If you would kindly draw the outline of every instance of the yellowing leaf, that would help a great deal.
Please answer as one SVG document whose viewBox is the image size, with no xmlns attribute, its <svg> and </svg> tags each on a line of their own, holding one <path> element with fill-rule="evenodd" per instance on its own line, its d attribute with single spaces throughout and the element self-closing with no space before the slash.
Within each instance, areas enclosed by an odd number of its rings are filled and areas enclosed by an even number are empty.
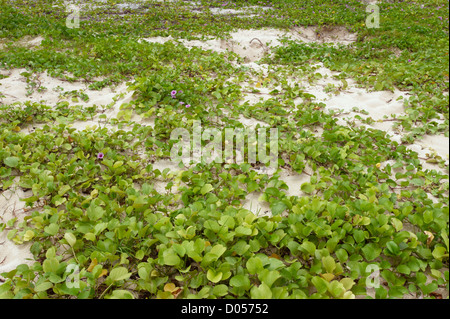
<svg viewBox="0 0 450 319">
<path fill-rule="evenodd" d="M 261 87 L 261 82 L 258 82 L 256 85 L 257 88 Z"/>
<path fill-rule="evenodd" d="M 174 283 L 167 283 L 166 285 L 165 283 L 164 290 L 165 291 L 167 291 L 172 292 L 176 290 L 177 290 L 177 288 Z"/>
<path fill-rule="evenodd" d="M 327 281 L 327 282 L 331 282 L 331 280 L 333 280 L 335 276 L 333 275 L 335 274 L 327 273 L 323 273 L 325 274 L 321 274 L 319 275 Z"/>
<path fill-rule="evenodd" d="M 354 283 L 353 279 L 349 278 L 344 278 L 340 280 L 340 284 L 341 282 L 346 290 L 350 290 L 353 286 L 354 284 L 355 286 L 355 281 Z"/>
<path fill-rule="evenodd" d="M 107 269 L 102 269 L 102 270 L 99 276 L 97 277 L 99 278 L 107 275 L 108 273 Z"/>
<path fill-rule="evenodd" d="M 27 230 L 25 234 L 24 235 L 23 240 L 25 241 L 29 241 L 34 237 L 35 233 L 31 230 Z"/>
<path fill-rule="evenodd" d="M 96 258 L 94 258 L 91 262 L 87 270 L 88 272 L 92 272 L 93 268 L 98 264 L 98 262 Z"/>
<path fill-rule="evenodd" d="M 151 277 L 155 277 L 159 276 L 159 275 L 158 271 L 154 269 L 155 270 L 152 270 L 150 275 Z"/>
</svg>

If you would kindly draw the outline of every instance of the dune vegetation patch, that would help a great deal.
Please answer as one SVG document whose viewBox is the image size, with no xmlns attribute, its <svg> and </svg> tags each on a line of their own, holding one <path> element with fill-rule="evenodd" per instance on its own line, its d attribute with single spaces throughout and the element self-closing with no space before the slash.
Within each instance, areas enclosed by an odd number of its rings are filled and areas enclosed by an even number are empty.
<svg viewBox="0 0 450 319">
<path fill-rule="evenodd" d="M 369 27 L 367 17 L 375 11 L 368 1 L 343 0 L 339 1 L 205 1 L 42 1 L 0 0 L 0 298 L 161 299 L 263 299 L 448 298 L 449 210 L 448 60 L 448 1 L 378 2 L 379 28 Z M 198 161 L 197 137 L 203 153 L 212 143 L 212 131 L 217 133 L 221 150 L 232 144 L 232 156 L 220 162 L 209 161 L 213 151 Z M 190 135 L 188 161 L 173 161 L 172 150 L 179 142 L 172 133 L 177 130 Z M 277 146 L 276 166 L 262 158 Z M 237 134 L 229 141 L 224 133 L 228 128 Z M 251 151 L 258 149 L 257 161 L 250 160 Z M 267 132 L 277 130 L 276 143 Z M 194 128 L 201 122 L 200 133 Z"/>
</svg>

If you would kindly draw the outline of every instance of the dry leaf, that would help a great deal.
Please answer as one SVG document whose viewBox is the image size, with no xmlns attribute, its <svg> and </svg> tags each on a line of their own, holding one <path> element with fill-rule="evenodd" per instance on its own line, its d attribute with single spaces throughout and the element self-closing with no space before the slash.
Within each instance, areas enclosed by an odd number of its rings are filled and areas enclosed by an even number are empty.
<svg viewBox="0 0 450 319">
<path fill-rule="evenodd" d="M 175 297 L 173 298 L 177 298 L 180 293 L 181 293 L 182 289 L 181 287 L 177 287 L 174 283 L 166 283 L 163 289 L 165 292 L 169 292 Z"/>
<path fill-rule="evenodd" d="M 172 295 L 174 296 L 175 300 L 182 291 L 182 288 L 178 287 L 176 287 L 178 288 L 173 291 L 172 290 Z"/>
<path fill-rule="evenodd" d="M 435 297 L 437 299 L 443 299 L 442 294 L 436 293 L 437 292 L 432 292 L 428 295 Z"/>
<path fill-rule="evenodd" d="M 281 258 L 278 254 L 274 253 L 273 253 L 269 256 L 271 258 L 275 258 L 281 260 Z"/>
<path fill-rule="evenodd" d="M 427 246 L 429 246 L 433 240 L 434 239 L 434 235 L 430 232 L 428 231 L 424 231 L 424 232 L 427 236 Z"/>
</svg>

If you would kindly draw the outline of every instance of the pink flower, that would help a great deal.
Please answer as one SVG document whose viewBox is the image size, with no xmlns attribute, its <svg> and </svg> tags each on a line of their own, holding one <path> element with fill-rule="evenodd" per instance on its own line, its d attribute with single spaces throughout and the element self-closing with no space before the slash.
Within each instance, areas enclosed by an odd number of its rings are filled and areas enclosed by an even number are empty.
<svg viewBox="0 0 450 319">
<path fill-rule="evenodd" d="M 184 107 L 188 108 L 192 105 L 188 104 Z"/>
<path fill-rule="evenodd" d="M 101 152 L 97 154 L 97 158 L 99 159 L 103 159 L 104 158 L 104 154 Z"/>
</svg>

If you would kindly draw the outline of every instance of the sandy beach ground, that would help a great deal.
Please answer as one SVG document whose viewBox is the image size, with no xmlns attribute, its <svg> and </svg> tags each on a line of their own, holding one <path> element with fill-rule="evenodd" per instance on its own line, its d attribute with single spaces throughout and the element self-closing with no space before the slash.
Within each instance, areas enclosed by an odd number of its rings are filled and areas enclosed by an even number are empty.
<svg viewBox="0 0 450 319">
<path fill-rule="evenodd" d="M 355 80 L 347 79 L 348 87 L 337 95 L 326 90 L 332 86 L 338 86 L 343 82 L 332 77 L 339 74 L 317 64 L 317 72 L 322 74 L 322 79 L 313 84 L 306 82 L 301 83 L 305 91 L 314 95 L 317 101 L 325 103 L 327 109 L 331 111 L 343 110 L 342 115 L 338 115 L 339 124 L 347 125 L 346 120 L 353 119 L 357 114 L 364 118 L 371 117 L 376 121 L 370 126 L 357 121 L 357 125 L 362 125 L 387 132 L 393 141 L 400 143 L 403 135 L 393 130 L 393 121 L 382 121 L 385 117 L 406 115 L 402 102 L 409 96 L 409 92 L 396 90 L 371 92 L 357 86 Z M 244 58 L 244 65 L 254 72 L 264 74 L 270 73 L 268 65 L 257 63 L 265 54 L 270 54 L 271 47 L 282 45 L 281 40 L 285 36 L 296 41 L 338 43 L 348 45 L 357 39 L 355 35 L 340 27 L 332 29 L 319 39 L 313 27 L 295 29 L 288 32 L 275 29 L 249 30 L 240 30 L 233 32 L 228 40 L 219 39 L 199 40 L 192 41 L 167 37 L 144 38 L 140 41 L 159 43 L 170 41 L 177 41 L 188 48 L 196 47 L 217 52 L 233 51 Z M 22 74 L 26 69 L 0 69 L 0 91 L 4 96 L 0 100 L 4 104 L 22 103 L 26 101 L 44 102 L 51 106 L 65 99 L 60 92 L 82 91 L 90 97 L 86 102 L 80 101 L 76 104 L 105 106 L 107 118 L 116 117 L 121 105 L 131 101 L 133 92 L 128 91 L 125 83 L 113 88 L 108 88 L 98 91 L 88 89 L 86 84 L 81 82 L 70 82 L 50 77 L 45 73 L 37 74 L 41 85 L 48 89 L 43 92 L 34 92 L 28 96 L 26 79 Z M 9 271 L 23 263 L 32 264 L 33 260 L 29 244 L 17 245 L 6 238 L 7 233 L 0 233 L 0 273 Z M 0 223 L 15 217 L 22 220 L 29 211 L 21 199 L 31 196 L 31 191 L 25 192 L 19 187 L 12 187 L 0 194 Z M 407 147 L 415 151 L 423 158 L 434 152 L 446 160 L 448 169 L 449 147 L 449 138 L 442 134 L 438 135 L 428 135 Z M 287 196 L 302 196 L 301 185 L 309 180 L 310 174 L 304 173 L 300 174 L 282 168 L 279 172 L 281 178 L 289 187 Z M 242 206 L 258 215 L 264 215 L 271 211 L 268 205 L 260 200 L 260 193 L 250 193 Z M 271 97 L 269 89 L 261 88 L 259 95 L 247 94 L 242 101 L 252 104 Z M 255 6 L 244 10 L 214 9 L 214 14 L 256 15 Z M 97 116 L 88 121 L 78 121 L 72 124 L 77 130 L 103 125 Z M 263 126 L 267 123 L 251 118 L 241 116 L 240 121 L 247 127 Z M 38 47 L 43 38 L 39 37 L 23 39 L 22 46 Z M 161 170 L 167 168 L 175 172 L 178 168 L 169 161 L 160 161 L 154 165 Z M 422 160 L 425 169 L 435 169 L 448 174 L 448 170 Z M 152 120 L 142 120 L 137 114 L 131 120 L 144 125 L 152 125 Z M 39 126 L 30 126 L 22 132 L 28 134 L 39 128 Z M 165 191 L 163 181 L 157 187 L 161 192 Z M 366 115 L 355 112 L 355 107 L 365 111 Z M 115 129 L 114 125 L 109 125 L 109 129 Z M 268 174 L 276 173 L 269 170 Z M 322 134 L 318 130 L 317 135 Z"/>
</svg>

